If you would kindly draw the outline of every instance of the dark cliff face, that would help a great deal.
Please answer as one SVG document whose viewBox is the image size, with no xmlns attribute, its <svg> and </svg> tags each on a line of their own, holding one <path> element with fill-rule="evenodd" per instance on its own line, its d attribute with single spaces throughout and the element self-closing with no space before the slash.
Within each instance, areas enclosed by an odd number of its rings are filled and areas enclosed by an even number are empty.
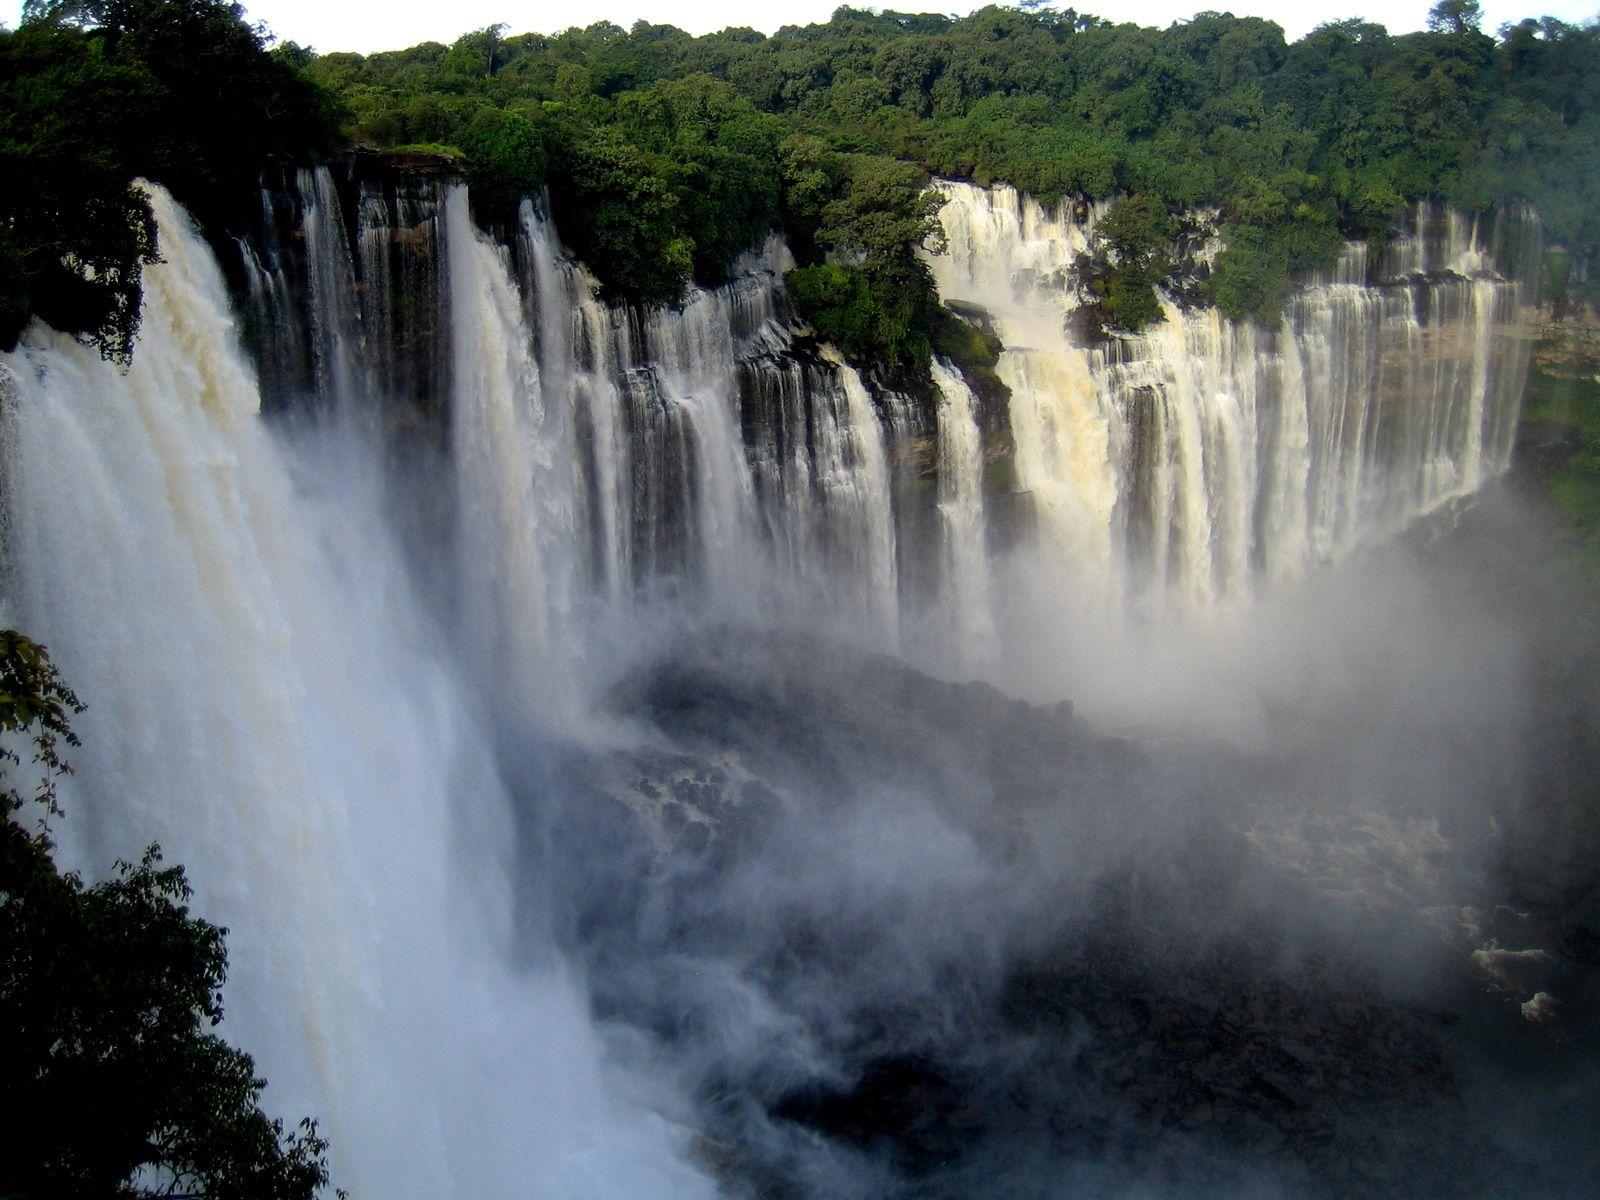
<svg viewBox="0 0 1600 1200">
<path fill-rule="evenodd" d="M 257 362 L 264 404 L 278 411 L 331 401 L 325 341 L 336 336 L 360 341 L 364 372 L 396 421 L 440 418 L 449 389 L 449 321 L 442 224 L 443 190 L 460 180 L 452 161 L 438 156 L 356 153 L 323 175 L 305 172 L 265 179 L 256 215 L 242 236 L 215 246 L 239 298 L 246 342 Z M 307 245 L 312 209 L 319 204 L 335 210 L 322 215 L 322 245 Z M 326 187 L 311 186 L 310 180 L 326 180 Z"/>
</svg>

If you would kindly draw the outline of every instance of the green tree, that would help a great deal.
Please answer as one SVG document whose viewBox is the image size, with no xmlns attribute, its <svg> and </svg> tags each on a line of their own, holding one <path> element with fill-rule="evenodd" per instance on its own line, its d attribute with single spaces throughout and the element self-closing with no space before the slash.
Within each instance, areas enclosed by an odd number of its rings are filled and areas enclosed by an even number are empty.
<svg viewBox="0 0 1600 1200">
<path fill-rule="evenodd" d="M 925 381 L 939 305 L 930 270 L 917 252 L 942 248 L 942 231 L 936 217 L 943 198 L 928 186 L 925 174 L 912 165 L 876 156 L 833 153 L 811 139 L 800 138 L 784 145 L 790 214 L 803 246 L 826 250 L 831 262 L 792 271 L 788 277 L 800 313 L 854 361 L 884 366 L 891 376 Z"/>
<path fill-rule="evenodd" d="M 448 67 L 464 75 L 491 78 L 503 64 L 504 32 L 507 27 L 504 23 L 497 23 L 464 35 L 455 43 L 445 61 Z"/>
<path fill-rule="evenodd" d="M 632 141 L 650 155 L 660 176 L 671 188 L 683 220 L 683 232 L 692 240 L 694 276 L 702 282 L 715 284 L 726 280 L 728 267 L 739 254 L 760 243 L 779 220 L 780 179 L 776 151 L 782 125 L 772 116 L 760 113 L 730 85 L 699 73 L 677 80 L 658 82 L 618 98 L 617 115 Z"/>
<path fill-rule="evenodd" d="M 1344 236 L 1383 242 L 1416 199 L 1433 196 L 1470 209 L 1524 201 L 1537 205 L 1549 237 L 1573 253 L 1577 288 L 1600 253 L 1600 33 L 1546 18 L 1483 36 L 1476 3 L 1454 0 L 1435 6 L 1432 31 L 1396 36 L 1361 20 L 1328 24 L 1290 45 L 1274 23 L 1208 12 L 1160 31 L 1057 10 L 986 7 L 965 18 L 840 8 L 826 24 L 786 27 L 769 38 L 747 28 L 696 38 L 665 25 L 597 23 L 555 35 L 503 36 L 494 28 L 386 54 L 307 56 L 296 46 L 261 55 L 266 34 L 221 0 L 33 0 L 28 20 L 81 38 L 98 59 L 71 67 L 114 97 L 100 69 L 120 69 L 134 124 L 94 97 L 113 132 L 96 144 L 115 164 L 166 182 L 211 225 L 226 224 L 223 197 L 248 190 L 261 168 L 313 155 L 315 106 L 299 70 L 335 90 L 355 136 L 387 146 L 434 142 L 466 149 L 479 210 L 502 214 L 548 177 L 560 232 L 616 295 L 667 302 L 690 276 L 714 284 L 777 223 L 805 269 L 826 265 L 861 274 L 872 330 L 862 352 L 882 366 L 915 360 L 938 308 L 916 266 L 913 201 L 929 173 L 1014 185 L 1044 201 L 1144 196 L 1172 213 L 1201 206 L 1221 208 L 1226 242 L 1209 293 L 1230 315 L 1274 321 L 1298 274 L 1329 263 Z M 0 246 L 0 334 L 33 312 L 33 281 L 60 272 L 60 259 Z M 1155 285 L 1121 265 L 1102 280 L 1104 306 L 1123 327 L 1152 318 Z M 810 276 L 809 297 L 834 296 L 839 321 L 863 294 L 833 271 Z M 106 260 L 129 269 L 79 273 L 136 296 L 138 258 L 125 246 Z M 79 314 L 77 329 L 122 325 L 115 310 Z M 107 170 L 100 213 L 109 213 L 126 178 Z M 55 191 L 69 200 L 86 183 L 66 180 Z"/>
<path fill-rule="evenodd" d="M 82 336 L 109 358 L 127 361 L 138 326 L 142 268 L 156 259 L 156 231 L 149 202 L 131 183 L 135 170 L 126 149 L 140 137 L 137 104 L 150 88 L 146 76 L 94 54 L 82 36 L 47 25 L 33 25 L 0 37 L 0 71 L 14 83 L 0 94 L 0 173 L 8 182 L 0 191 L 0 350 L 13 350 L 24 327 L 36 315 L 60 331 Z"/>
<path fill-rule="evenodd" d="M 1170 244 L 1176 233 L 1176 224 L 1161 202 L 1150 195 L 1134 195 L 1117 200 L 1106 215 L 1100 229 L 1115 257 L 1100 307 L 1107 326 L 1133 332 L 1164 318 L 1155 289 L 1171 270 Z"/>
<path fill-rule="evenodd" d="M 302 76 L 291 55 L 270 55 L 263 30 L 244 21 L 241 7 L 216 0 L 97 0 L 91 3 L 29 3 L 21 29 L 0 33 L 0 163 L 7 185 L 0 193 L 0 348 L 10 349 L 33 315 L 98 346 L 110 358 L 127 360 L 137 331 L 142 267 L 156 258 L 155 231 L 148 203 L 131 184 L 139 175 L 166 184 L 208 224 L 226 226 L 254 208 L 261 171 L 271 166 L 312 160 L 330 150 L 337 132 L 332 100 Z"/>
<path fill-rule="evenodd" d="M 871 358 L 877 348 L 876 313 L 868 277 L 859 269 L 835 263 L 824 263 L 795 269 L 786 274 L 786 283 L 794 303 L 816 330 L 819 337 L 837 346 L 847 357 L 858 361 Z"/>
<path fill-rule="evenodd" d="M 469 156 L 468 174 L 472 199 L 480 215 L 503 218 L 515 213 L 522 198 L 535 195 L 544 185 L 548 157 L 541 128 L 519 113 L 500 109 L 486 108 L 479 111 L 460 136 L 460 146 Z"/>
<path fill-rule="evenodd" d="M 550 188 L 554 214 L 574 250 L 593 267 L 608 293 L 659 303 L 673 303 L 680 299 L 693 267 L 693 240 L 683 232 L 680 207 L 669 186 L 653 169 L 644 154 L 617 129 L 570 126 L 560 129 L 554 150 Z"/>
<path fill-rule="evenodd" d="M 1459 34 L 1479 31 L 1483 16 L 1480 0 L 1436 0 L 1428 12 L 1427 25 L 1430 30 Z"/>
</svg>

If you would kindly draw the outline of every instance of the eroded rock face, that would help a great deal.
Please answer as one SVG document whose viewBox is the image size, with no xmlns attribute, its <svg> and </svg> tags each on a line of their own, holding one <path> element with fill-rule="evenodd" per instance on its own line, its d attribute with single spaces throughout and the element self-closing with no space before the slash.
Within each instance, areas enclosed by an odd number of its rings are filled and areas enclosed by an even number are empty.
<svg viewBox="0 0 1600 1200">
<path fill-rule="evenodd" d="M 1435 878 L 1402 884 L 1414 860 L 1372 848 L 1342 880 L 1302 870 L 1306 844 L 1261 834 L 1261 813 L 1282 806 L 1283 773 L 1299 769 L 1214 746 L 1129 741 L 1100 735 L 1066 706 L 1030 706 L 985 685 L 937 681 L 896 662 L 808 639 L 724 632 L 677 648 L 617 686 L 613 706 L 646 732 L 633 751 L 573 758 L 563 781 L 587 829 L 565 835 L 606 849 L 581 867 L 608 880 L 578 920 L 602 1012 L 626 1027 L 645 1030 L 691 1082 L 704 1154 L 736 1195 L 1016 1196 L 1129 1194 L 1351 1196 L 1564 1194 L 1565 1180 L 1497 1145 L 1475 1062 L 1484 1038 L 1557 1060 L 1573 1014 L 1528 992 L 1489 987 L 1469 951 L 1498 929 L 1492 912 L 1434 927 L 1418 905 L 1439 897 Z M 1396 946 L 1439 961 L 1426 984 L 1387 961 Z M 1363 824 L 1346 835 L 1367 846 L 1380 833 Z"/>
</svg>

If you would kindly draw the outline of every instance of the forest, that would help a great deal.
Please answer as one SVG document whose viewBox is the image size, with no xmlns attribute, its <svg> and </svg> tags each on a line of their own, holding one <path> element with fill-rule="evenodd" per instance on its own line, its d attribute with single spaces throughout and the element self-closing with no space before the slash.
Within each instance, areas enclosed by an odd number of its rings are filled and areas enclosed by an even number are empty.
<svg viewBox="0 0 1600 1200">
<path fill-rule="evenodd" d="M 918 250 L 937 244 L 935 176 L 1006 182 L 1045 201 L 1114 198 L 1107 230 L 1115 255 L 1101 283 L 1100 314 L 1110 329 L 1135 330 L 1161 317 L 1152 289 L 1171 271 L 1174 218 L 1201 208 L 1219 212 L 1225 245 L 1204 292 L 1225 314 L 1274 323 L 1296 274 L 1329 264 L 1347 236 L 1382 242 L 1409 201 L 1434 196 L 1471 211 L 1523 201 L 1538 209 L 1552 247 L 1553 287 L 1587 279 L 1600 231 L 1600 27 L 1531 18 L 1486 35 L 1475 0 L 1439 0 L 1426 32 L 1394 36 L 1367 21 L 1335 21 L 1290 44 L 1275 23 L 1208 11 L 1161 31 L 1037 5 L 985 8 L 966 18 L 839 8 L 826 24 L 784 28 L 771 37 L 740 27 L 697 38 L 668 25 L 600 23 L 551 35 L 481 28 L 455 40 L 366 56 L 283 43 L 220 0 L 29 0 L 21 27 L 0 37 L 8 84 L 0 117 L 0 161 L 20 184 L 5 200 L 0 342 L 8 345 L 33 311 L 124 356 L 131 348 L 138 266 L 155 252 L 131 175 L 151 177 L 223 227 L 262 171 L 356 147 L 430 151 L 460 159 L 484 223 L 507 221 L 521 198 L 546 191 L 563 238 L 614 296 L 670 305 L 691 282 L 718 284 L 739 255 L 781 229 L 801 264 L 788 282 L 803 313 L 856 363 L 921 376 L 932 348 L 971 360 L 984 351 L 939 305 Z"/>
<path fill-rule="evenodd" d="M 1271 22 L 1209 12 L 1161 31 L 1062 10 L 988 7 L 965 19 L 840 8 L 826 25 L 786 28 L 769 38 L 743 28 L 695 38 L 669 26 L 599 24 L 554 35 L 505 36 L 502 26 L 385 55 L 300 54 L 309 74 L 338 97 L 354 135 L 382 145 L 429 144 L 459 147 L 497 190 L 549 181 L 557 220 L 575 248 L 617 291 L 670 300 L 688 276 L 716 283 L 730 258 L 773 226 L 788 232 L 805 267 L 796 293 L 848 347 L 895 357 L 925 355 L 931 298 L 906 299 L 928 214 L 914 195 L 926 175 L 1008 182 L 1041 199 L 1124 197 L 1119 276 L 1111 280 L 1112 325 L 1134 329 L 1158 316 L 1148 286 L 1164 273 L 1165 214 L 1219 206 L 1227 245 L 1208 290 L 1224 313 L 1274 320 L 1295 272 L 1329 264 L 1345 236 L 1383 239 L 1408 201 L 1432 195 L 1471 210 L 1521 200 L 1538 208 L 1554 241 L 1584 254 L 1596 241 L 1600 83 L 1597 29 L 1533 19 L 1486 36 L 1476 3 L 1442 0 L 1427 32 L 1394 37 L 1366 21 L 1332 22 L 1291 45 Z"/>
</svg>

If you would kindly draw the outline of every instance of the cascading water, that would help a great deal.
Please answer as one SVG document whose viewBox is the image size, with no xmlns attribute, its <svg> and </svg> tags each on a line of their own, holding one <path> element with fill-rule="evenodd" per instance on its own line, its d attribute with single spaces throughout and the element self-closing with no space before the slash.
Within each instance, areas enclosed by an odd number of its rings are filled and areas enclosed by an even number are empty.
<svg viewBox="0 0 1600 1200">
<path fill-rule="evenodd" d="M 306 363 L 303 345 L 295 335 L 298 326 L 283 264 L 270 250 L 264 259 L 248 241 L 242 239 L 237 243 L 246 278 L 246 320 L 262 351 L 258 368 L 265 379 L 273 381 L 292 379 L 304 373 Z"/>
<path fill-rule="evenodd" d="M 930 259 L 945 297 L 984 306 L 1005 346 L 996 373 L 1010 389 L 1011 462 L 980 400 L 950 363 L 934 362 L 932 412 L 908 396 L 880 395 L 790 315 L 781 280 L 791 260 L 777 238 L 674 309 L 615 305 L 562 249 L 541 204 L 525 203 L 506 247 L 473 225 L 466 187 L 437 180 L 339 181 L 320 168 L 264 200 L 263 228 L 238 246 L 259 377 L 289 419 L 264 424 L 256 378 L 236 342 L 220 273 L 179 208 L 155 191 L 164 262 L 149 268 L 144 330 L 127 374 L 39 328 L 5 365 L 7 617 L 48 644 L 90 708 L 62 835 L 74 862 L 93 872 L 157 839 L 192 872 L 201 913 L 232 928 L 229 1033 L 259 1058 L 275 1110 L 324 1116 L 338 1183 L 367 1196 L 699 1196 L 713 1189 L 683 1158 L 689 1102 L 622 1075 L 539 906 L 539 862 L 517 803 L 539 804 L 538 748 L 568 734 L 595 735 L 607 645 L 657 621 L 797 626 L 916 659 L 942 673 L 996 676 L 1041 651 L 1023 612 L 1051 635 L 1086 613 L 1201 611 L 1312 567 L 1477 485 L 1507 464 L 1526 349 L 1517 330 L 1520 287 L 1492 271 L 1491 233 L 1428 207 L 1371 271 L 1361 246 L 1295 297 L 1275 333 L 1168 305 L 1165 322 L 1141 337 L 1085 348 L 1067 330 L 1099 212 L 1052 212 L 1007 190 L 945 184 L 949 253 Z M 1020 535 L 1004 525 L 1013 506 L 1030 514 Z M 1023 503 L 997 493 L 1009 466 Z"/>
<path fill-rule="evenodd" d="M 1028 496 L 1036 526 L 1029 573 L 1047 593 L 1110 601 L 1108 582 L 1120 573 L 1112 542 L 1121 472 L 1122 415 L 1098 394 L 1087 354 L 1070 339 L 1064 323 L 1076 301 L 1076 259 L 1089 249 L 1096 213 L 1083 226 L 1050 214 L 1005 186 L 989 190 L 949 183 L 942 215 L 949 251 L 930 260 L 943 297 L 977 303 L 991 315 L 1004 348 L 996 371 L 1012 393 L 1010 419 L 1016 443 L 1015 462 L 1018 486 Z"/>
<path fill-rule="evenodd" d="M 898 620 L 894 503 L 883 428 L 861 378 L 837 357 L 801 354 L 782 307 L 780 278 L 790 259 L 778 240 L 736 265 L 733 281 L 719 290 L 693 289 L 678 309 L 637 310 L 604 304 L 592 276 L 565 257 L 541 208 L 528 203 L 520 214 L 517 244 L 527 326 L 513 330 L 511 296 L 497 296 L 499 336 L 528 352 L 527 382 L 506 392 L 543 396 L 541 408 L 565 424 L 543 438 L 486 439 L 496 453 L 532 455 L 514 467 L 519 480 L 540 482 L 543 509 L 564 508 L 588 589 L 616 613 L 654 597 L 693 599 L 724 617 L 747 619 L 778 604 L 855 634 L 870 645 L 893 648 Z M 471 232 L 463 209 L 451 222 L 449 238 L 457 328 L 457 408 L 477 395 L 482 383 L 462 381 L 481 355 L 462 349 L 459 332 L 475 337 L 477 317 L 461 313 L 462 246 Z"/>
<path fill-rule="evenodd" d="M 449 391 L 449 356 L 438 343 L 448 341 L 449 329 L 439 318 L 443 308 L 444 182 L 431 178 L 362 182 L 357 207 L 357 261 L 360 279 L 360 318 L 375 378 L 381 383 L 384 397 L 423 412 Z"/>
<path fill-rule="evenodd" d="M 773 298 L 784 255 L 776 244 L 726 290 L 695 293 L 681 312 L 638 314 L 602 305 L 587 274 L 562 256 L 541 214 L 523 210 L 518 264 L 472 226 L 463 187 L 397 197 L 363 184 L 353 254 L 333 177 L 321 168 L 298 178 L 299 257 L 244 242 L 239 249 L 260 356 L 285 399 L 315 398 L 279 435 L 262 423 L 257 383 L 234 337 L 223 278 L 183 212 L 154 189 L 164 260 L 147 272 L 145 320 L 134 365 L 124 376 L 72 341 L 37 330 L 6 364 L 8 617 L 46 641 L 91 708 L 61 834 L 70 860 L 95 874 L 154 839 L 191 870 L 199 912 L 230 927 L 229 1035 L 258 1057 L 275 1111 L 321 1115 L 340 1185 L 379 1195 L 703 1195 L 710 1187 L 685 1161 L 670 1095 L 639 1109 L 633 1084 L 616 1086 L 580 987 L 553 948 L 527 944 L 539 915 L 510 909 L 509 801 L 487 738 L 497 723 L 558 727 L 583 703 L 568 669 L 582 652 L 579 590 L 586 553 L 602 598 L 629 608 L 669 575 L 692 580 L 716 613 L 748 616 L 779 593 L 832 614 L 854 604 L 865 629 L 892 637 L 894 539 L 882 434 L 855 372 L 836 363 L 791 361 L 807 428 L 827 426 L 816 486 L 766 519 L 796 530 L 813 571 L 786 573 L 757 534 L 756 474 L 743 442 L 740 381 L 762 357 L 791 352 Z M 394 532 L 393 494 L 433 487 L 454 496 L 454 582 L 416 581 Z M 449 379 L 449 480 L 394 479 L 391 438 L 421 380 Z M 422 364 L 412 349 L 443 319 L 448 363 Z M 275 235 L 281 208 L 266 197 L 265 241 Z M 306 298 L 294 325 L 275 330 L 296 295 Z M 822 602 L 805 591 L 829 580 L 840 589 Z M 863 583 L 841 567 L 864 562 Z"/>
<path fill-rule="evenodd" d="M 445 201 L 454 359 L 451 435 L 455 459 L 465 624 L 481 670 L 498 677 L 509 698 L 523 708 L 535 704 L 534 692 L 517 688 L 518 682 L 547 696 L 568 694 L 550 675 L 558 671 L 556 649 L 565 643 L 565 619 L 570 612 L 574 549 L 571 495 L 566 473 L 572 458 L 563 415 L 545 406 L 541 379 L 506 252 L 478 233 L 471 224 L 464 187 L 452 187 Z"/>
<path fill-rule="evenodd" d="M 259 395 L 228 318 L 229 300 L 209 251 L 169 196 L 152 190 L 164 261 L 147 269 L 144 321 L 133 367 L 124 374 L 74 342 L 36 328 L 6 363 L 8 617 L 44 639 L 89 707 L 59 835 L 73 864 L 96 874 L 155 840 L 189 869 L 199 912 L 230 927 L 229 1035 L 258 1058 L 276 1111 L 321 1115 L 339 1183 L 365 1195 L 710 1195 L 710 1188 L 678 1158 L 684 1138 L 659 1119 L 612 1098 L 582 990 L 548 953 L 537 970 L 511 971 L 507 799 L 473 708 L 430 621 L 418 608 L 372 490 L 358 484 L 373 468 L 348 441 L 300 487 L 297 460 L 258 417 Z M 463 252 L 491 259 L 493 250 L 472 239 Z M 517 960 L 540 956 L 519 943 Z"/>
<path fill-rule="evenodd" d="M 1077 261 L 1092 247 L 1098 213 L 1047 209 L 1009 189 L 946 183 L 942 215 L 950 252 L 930 259 L 944 296 L 986 307 L 1006 347 L 997 370 L 1011 389 L 1018 483 L 1031 497 L 1036 529 L 1029 553 L 1037 563 L 1076 563 L 1077 604 L 1116 611 L 1147 601 L 1193 610 L 1248 593 L 1259 575 L 1289 579 L 1478 486 L 1507 466 L 1527 352 L 1522 283 L 1493 273 L 1486 234 L 1460 216 L 1424 206 L 1370 279 L 1364 245 L 1348 245 L 1336 270 L 1295 293 L 1279 331 L 1227 321 L 1214 310 L 1164 305 L 1164 321 L 1140 336 L 1082 348 L 1067 327 L 1083 296 Z"/>
<path fill-rule="evenodd" d="M 358 316 L 355 276 L 338 193 L 327 169 L 304 169 L 298 172 L 309 287 L 311 343 L 317 395 L 369 409 L 373 373 L 367 350 L 365 328 Z"/>
<path fill-rule="evenodd" d="M 991 605 L 983 488 L 983 453 L 981 433 L 975 415 L 975 400 L 969 386 L 949 363 L 935 359 L 932 370 L 939 396 L 937 422 L 940 471 L 938 507 L 944 535 L 942 560 L 947 627 L 954 632 L 948 652 L 953 662 L 969 669 L 982 669 L 993 653 L 996 633 Z"/>
<path fill-rule="evenodd" d="M 819 485 L 826 505 L 842 517 L 829 532 L 834 548 L 834 575 L 861 581 L 861 607 L 870 624 L 866 627 L 875 640 L 891 649 L 897 644 L 898 595 L 895 570 L 894 524 L 890 478 L 882 428 L 871 398 L 859 375 L 839 358 L 829 355 L 826 359 L 836 367 L 839 380 L 833 404 L 820 409 L 813 431 Z"/>
</svg>

